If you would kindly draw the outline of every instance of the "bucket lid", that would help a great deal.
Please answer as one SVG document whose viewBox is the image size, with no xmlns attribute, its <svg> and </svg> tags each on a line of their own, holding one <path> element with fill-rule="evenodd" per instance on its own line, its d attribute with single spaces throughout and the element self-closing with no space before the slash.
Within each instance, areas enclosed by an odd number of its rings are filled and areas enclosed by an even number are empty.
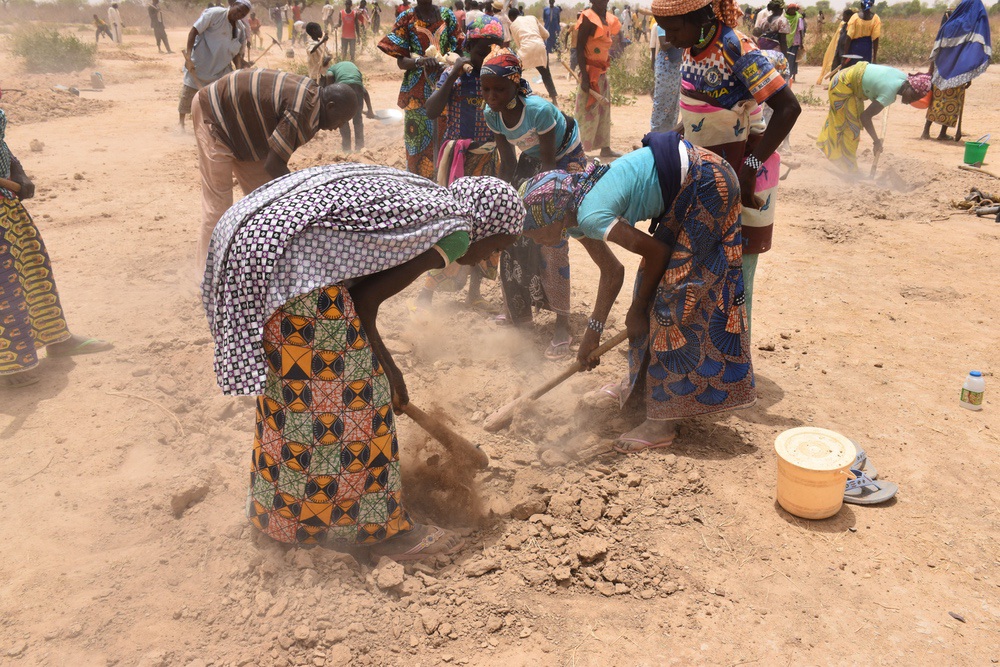
<svg viewBox="0 0 1000 667">
<path fill-rule="evenodd" d="M 775 450 L 778 456 L 792 464 L 805 469 L 820 471 L 831 471 L 843 469 L 853 463 L 858 451 L 852 441 L 840 434 L 830 430 L 816 427 L 799 427 L 784 431 L 776 437 Z"/>
</svg>

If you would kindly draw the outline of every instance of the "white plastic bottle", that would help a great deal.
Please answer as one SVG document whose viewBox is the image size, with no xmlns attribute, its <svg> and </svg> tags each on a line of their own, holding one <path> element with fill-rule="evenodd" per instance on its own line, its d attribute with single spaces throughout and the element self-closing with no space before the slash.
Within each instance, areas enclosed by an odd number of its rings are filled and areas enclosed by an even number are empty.
<svg viewBox="0 0 1000 667">
<path fill-rule="evenodd" d="M 977 411 L 982 409 L 982 404 L 985 387 L 985 383 L 981 372 L 976 369 L 970 372 L 963 385 L 960 397 L 960 405 L 967 409 Z"/>
</svg>

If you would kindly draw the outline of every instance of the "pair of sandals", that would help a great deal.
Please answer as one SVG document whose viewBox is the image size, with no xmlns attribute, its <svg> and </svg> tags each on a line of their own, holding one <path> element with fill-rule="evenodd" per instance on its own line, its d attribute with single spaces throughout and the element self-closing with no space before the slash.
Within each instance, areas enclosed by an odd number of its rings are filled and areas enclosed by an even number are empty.
<svg viewBox="0 0 1000 667">
<path fill-rule="evenodd" d="M 877 480 L 878 472 L 868 459 L 866 453 L 861 447 L 854 443 L 857 450 L 857 455 L 851 466 L 850 472 L 851 478 L 847 480 L 844 496 L 844 502 L 859 505 L 874 505 L 883 503 L 893 498 L 898 493 L 898 485 L 893 482 L 882 480 Z"/>
</svg>

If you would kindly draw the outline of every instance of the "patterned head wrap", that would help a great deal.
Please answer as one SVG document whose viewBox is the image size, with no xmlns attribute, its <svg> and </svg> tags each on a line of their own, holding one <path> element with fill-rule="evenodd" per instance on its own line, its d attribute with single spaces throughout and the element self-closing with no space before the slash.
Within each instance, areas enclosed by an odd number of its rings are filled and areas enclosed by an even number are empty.
<svg viewBox="0 0 1000 667">
<path fill-rule="evenodd" d="M 654 16 L 681 16 L 710 5 L 716 17 L 729 27 L 736 27 L 743 13 L 735 0 L 653 0 L 651 9 Z"/>
<path fill-rule="evenodd" d="M 522 226 L 525 215 L 525 208 L 513 187 L 500 179 L 492 177 L 464 177 L 456 180 L 448 188 L 456 200 L 469 207 L 472 226 L 470 233 L 470 241 L 475 242 L 491 236 L 503 234 L 519 235 L 522 231 Z"/>
<path fill-rule="evenodd" d="M 241 5 L 247 8 L 248 11 L 252 10 L 252 5 L 250 0 L 235 0 L 233 4 L 236 5 Z"/>
<path fill-rule="evenodd" d="M 912 89 L 922 97 L 931 92 L 932 82 L 931 74 L 924 72 L 908 75 L 907 81 Z"/>
<path fill-rule="evenodd" d="M 861 7 L 863 10 L 867 10 L 871 9 L 874 3 L 874 0 L 861 0 Z"/>
<path fill-rule="evenodd" d="M 577 210 L 585 196 L 608 170 L 610 166 L 593 163 L 584 172 L 574 173 L 558 170 L 538 174 L 521 185 L 519 193 L 527 210 L 524 225 L 525 230 L 532 230 L 542 228 L 563 220 L 568 212 Z"/>
<path fill-rule="evenodd" d="M 481 69 L 481 76 L 489 74 L 510 80 L 519 88 L 518 95 L 527 96 L 532 94 L 528 81 L 522 75 L 522 63 L 518 56 L 508 48 L 495 46 L 484 62 Z"/>
<path fill-rule="evenodd" d="M 490 39 L 494 40 L 498 43 L 502 43 L 503 39 L 503 27 L 501 22 L 494 17 L 484 14 L 482 14 L 468 25 L 466 35 L 466 41 L 477 39 Z"/>
</svg>

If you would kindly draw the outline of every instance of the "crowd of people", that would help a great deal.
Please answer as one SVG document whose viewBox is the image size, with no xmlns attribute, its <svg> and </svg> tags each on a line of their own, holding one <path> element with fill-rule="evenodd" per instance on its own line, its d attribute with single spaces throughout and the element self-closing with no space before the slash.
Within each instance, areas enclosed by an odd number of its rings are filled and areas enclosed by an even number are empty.
<svg viewBox="0 0 1000 667">
<path fill-rule="evenodd" d="M 395 416 L 409 405 L 405 379 L 378 331 L 381 304 L 420 280 L 420 306 L 432 309 L 435 292 L 469 287 L 468 304 L 482 304 L 481 280 L 498 280 L 504 305 L 497 322 L 528 327 L 539 308 L 556 314 L 547 358 L 574 356 L 591 369 L 610 313 L 625 283 L 625 270 L 610 244 L 641 257 L 625 321 L 630 349 L 622 379 L 591 391 L 595 404 L 644 406 L 646 419 L 611 443 L 623 455 L 671 446 L 678 420 L 751 406 L 756 399 L 751 340 L 755 277 L 760 255 L 771 249 L 782 152 L 802 110 L 792 90 L 808 26 L 800 7 L 775 0 L 748 18 L 734 0 L 654 0 L 651 9 L 608 10 L 608 0 L 595 0 L 570 23 L 553 0 L 536 19 L 508 0 L 456 2 L 453 10 L 428 0 L 403 1 L 383 36 L 378 2 L 323 6 L 320 22 L 303 23 L 301 3 L 271 9 L 278 38 L 305 39 L 309 75 L 248 67 L 246 46 L 260 26 L 249 0 L 205 10 L 188 32 L 179 122 L 192 115 L 202 189 L 202 223 L 198 254 L 204 305 L 215 343 L 215 374 L 224 393 L 257 395 L 247 514 L 254 527 L 282 543 L 362 546 L 401 561 L 451 553 L 463 546 L 457 534 L 413 521 L 402 495 Z M 981 0 L 962 0 L 943 20 L 928 72 L 911 74 L 877 63 L 881 23 L 868 0 L 858 13 L 845 14 L 828 47 L 829 113 L 816 145 L 846 171 L 856 170 L 861 128 L 870 133 L 876 154 L 884 148 L 873 119 L 899 97 L 906 104 L 928 103 L 928 123 L 960 128 L 963 89 L 989 65 L 989 26 Z M 0 356 L 0 377 L 8 388 L 32 382 L 40 346 L 53 356 L 103 351 L 111 344 L 69 333 L 54 284 L 24 280 L 27 265 L 52 273 L 37 230 L 21 203 L 35 188 L 3 142 L 7 119 L 0 113 L 0 221 L 16 245 L 0 247 L 5 353 Z M 370 31 L 403 73 L 397 102 L 404 115 L 405 170 L 347 162 L 290 172 L 288 158 L 321 130 L 341 130 L 344 152 L 364 147 L 363 112 L 375 116 L 354 45 Z M 622 42 L 648 36 L 655 81 L 650 130 L 639 148 L 623 155 L 612 150 L 608 65 Z M 600 272 L 585 330 L 572 331 L 569 243 L 579 241 Z M 562 110 L 550 66 L 569 43 L 579 74 L 573 115 Z M 158 0 L 148 7 L 157 42 L 169 50 Z M 546 97 L 531 89 L 528 72 L 540 74 Z M 340 32 L 339 60 L 326 44 Z M 233 204 L 234 176 L 245 196 Z"/>
</svg>

